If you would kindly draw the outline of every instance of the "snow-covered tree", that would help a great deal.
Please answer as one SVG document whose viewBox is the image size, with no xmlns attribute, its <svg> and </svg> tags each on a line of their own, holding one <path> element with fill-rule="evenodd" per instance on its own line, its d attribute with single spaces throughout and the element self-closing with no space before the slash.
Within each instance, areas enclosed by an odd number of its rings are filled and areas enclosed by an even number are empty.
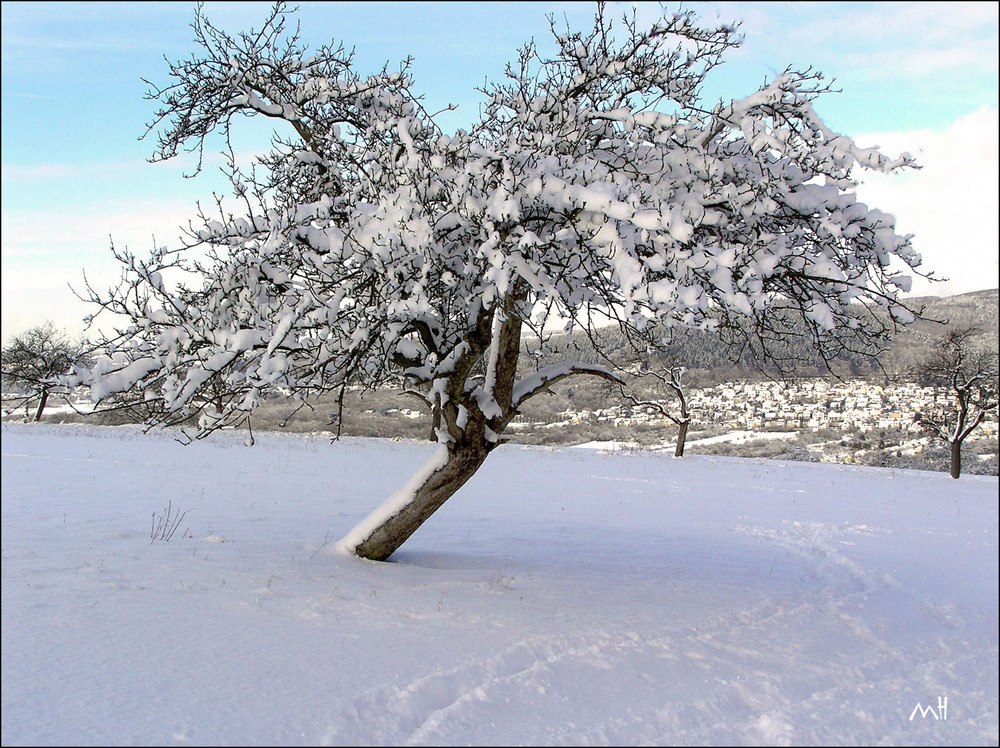
<svg viewBox="0 0 1000 748">
<path fill-rule="evenodd" d="M 923 385 L 943 388 L 949 395 L 916 415 L 916 419 L 932 436 L 950 444 L 950 476 L 958 480 L 961 474 L 961 451 L 963 442 L 983 421 L 990 412 L 995 412 L 998 406 L 998 353 L 994 342 L 992 347 L 985 343 L 982 331 L 974 327 L 962 327 L 952 330 L 940 338 L 927 358 L 915 366 L 912 372 Z"/>
<path fill-rule="evenodd" d="M 279 3 L 260 30 L 228 36 L 198 12 L 194 25 L 198 50 L 189 60 L 170 65 L 171 84 L 150 89 L 157 102 L 155 160 L 169 159 L 183 149 L 202 153 L 211 134 L 220 134 L 240 212 L 219 204 L 219 216 L 201 215 L 185 247 L 156 249 L 147 259 L 113 247 L 124 271 L 120 285 L 103 294 L 88 288 L 90 300 L 126 320 L 106 342 L 108 355 L 82 376 L 99 400 L 136 387 L 161 405 L 159 422 L 179 422 L 199 413 L 200 434 L 245 421 L 266 392 L 278 387 L 303 400 L 325 392 L 398 383 L 420 394 L 431 408 L 439 450 L 418 475 L 343 539 L 342 547 L 368 559 L 385 559 L 477 471 L 526 400 L 572 375 L 620 379 L 612 367 L 567 361 L 518 378 L 517 363 L 522 336 L 562 328 L 591 337 L 600 325 L 615 324 L 638 351 L 657 351 L 671 327 L 710 329 L 767 361 L 785 334 L 807 334 L 824 357 L 882 342 L 912 315 L 898 299 L 919 259 L 889 216 L 856 200 L 856 169 L 889 172 L 912 163 L 907 155 L 894 160 L 830 130 L 814 111 L 813 100 L 828 88 L 819 73 L 789 69 L 745 98 L 714 103 L 701 100 L 702 82 L 740 40 L 736 26 L 702 27 L 689 11 L 666 16 L 646 28 L 631 18 L 611 20 L 599 5 L 592 30 L 553 30 L 556 50 L 550 56 L 528 43 L 499 82 L 486 84 L 480 118 L 468 131 L 444 132 L 414 91 L 408 63 L 361 76 L 345 47 L 334 44 L 309 52 L 288 25 L 288 11 Z M 236 165 L 230 125 L 239 116 L 272 118 L 277 127 L 272 148 L 250 172 Z"/>
<path fill-rule="evenodd" d="M 34 405 L 33 421 L 40 421 L 51 394 L 60 392 L 65 393 L 61 380 L 73 367 L 88 362 L 86 344 L 72 342 L 64 331 L 57 328 L 52 322 L 46 321 L 11 338 L 9 343 L 3 347 L 3 382 L 15 387 L 24 394 L 13 399 L 24 404 L 26 416 L 30 404 Z"/>
<path fill-rule="evenodd" d="M 86 346 L 71 341 L 64 331 L 59 330 L 50 320 L 12 337 L 2 351 L 2 373 L 5 383 L 17 387 L 24 395 L 14 399 L 25 405 L 26 415 L 29 404 L 34 403 L 33 421 L 39 421 L 52 393 L 63 391 L 60 381 L 74 366 L 86 361 Z"/>
</svg>

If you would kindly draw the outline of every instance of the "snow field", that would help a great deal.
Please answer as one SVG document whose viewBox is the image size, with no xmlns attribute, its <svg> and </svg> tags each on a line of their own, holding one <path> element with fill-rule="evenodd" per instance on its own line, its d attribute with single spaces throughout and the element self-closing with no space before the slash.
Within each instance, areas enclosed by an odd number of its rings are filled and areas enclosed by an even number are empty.
<svg viewBox="0 0 1000 748">
<path fill-rule="evenodd" d="M 142 435 L 136 429 L 3 425 L 2 743 L 201 744 L 894 744 L 997 744 L 997 479 L 835 465 L 506 446 L 385 565 L 336 553 L 337 541 L 431 457 L 431 444 L 260 434 L 253 449 L 229 432 L 184 448 L 167 433 Z M 170 542 L 150 541 L 151 520 L 168 506 L 188 513 Z M 916 704 L 935 704 L 948 697 L 947 720 L 911 715 Z"/>
</svg>

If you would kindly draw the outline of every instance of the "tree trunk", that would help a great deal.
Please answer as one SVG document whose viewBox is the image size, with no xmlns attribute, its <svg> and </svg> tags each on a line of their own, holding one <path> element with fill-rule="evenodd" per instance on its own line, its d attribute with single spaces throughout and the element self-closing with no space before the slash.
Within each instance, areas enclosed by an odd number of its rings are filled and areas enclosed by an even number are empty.
<svg viewBox="0 0 1000 748">
<path fill-rule="evenodd" d="M 674 456 L 677 457 L 683 457 L 684 450 L 687 432 L 688 430 L 689 422 L 684 421 L 679 424 L 678 436 Z"/>
<path fill-rule="evenodd" d="M 494 445 L 484 442 L 476 444 L 441 445 L 435 455 L 414 477 L 409 484 L 398 491 L 354 528 L 340 543 L 340 548 L 370 560 L 385 561 L 449 498 L 461 488 L 481 466 Z"/>
<path fill-rule="evenodd" d="M 951 477 L 957 480 L 960 476 L 961 470 L 961 441 L 955 441 L 950 443 L 951 465 Z"/>
<path fill-rule="evenodd" d="M 48 394 L 47 390 L 43 389 L 40 393 L 38 406 L 33 419 L 35 422 L 39 422 L 47 402 Z"/>
</svg>

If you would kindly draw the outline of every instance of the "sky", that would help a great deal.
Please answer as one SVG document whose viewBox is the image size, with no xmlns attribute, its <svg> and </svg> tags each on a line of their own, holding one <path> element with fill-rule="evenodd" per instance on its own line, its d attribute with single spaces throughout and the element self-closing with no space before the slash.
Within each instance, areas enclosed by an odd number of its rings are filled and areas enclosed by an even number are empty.
<svg viewBox="0 0 1000 748">
<path fill-rule="evenodd" d="M 2 2 L 2 340 L 49 319 L 72 335 L 81 333 L 83 316 L 95 310 L 73 294 L 84 289 L 84 273 L 96 289 L 105 289 L 119 278 L 110 243 L 142 255 L 156 245 L 176 245 L 180 227 L 196 216 L 198 200 L 211 204 L 213 192 L 228 192 L 213 160 L 197 179 L 188 179 L 195 163 L 188 157 L 150 165 L 155 141 L 141 139 L 155 109 L 143 80 L 166 84 L 168 63 L 192 55 L 194 3 L 89 3 Z M 927 270 L 948 282 L 932 284 L 915 279 L 915 294 L 949 295 L 998 286 L 998 5 L 994 3 L 747 3 L 699 2 L 686 4 L 708 22 L 741 21 L 745 42 L 710 78 L 704 91 L 708 100 L 746 96 L 789 66 L 821 70 L 839 92 L 820 98 L 815 107 L 833 129 L 893 155 L 911 151 L 922 169 L 888 177 L 872 175 L 858 188 L 861 199 L 896 216 L 899 231 L 910 234 Z M 585 29 L 593 18 L 594 4 L 545 2 L 491 3 L 306 3 L 298 11 L 303 40 L 313 49 L 334 39 L 355 50 L 357 69 L 366 74 L 410 56 L 417 90 L 424 93 L 429 112 L 458 105 L 439 120 L 446 131 L 468 126 L 477 119 L 481 98 L 475 88 L 500 77 L 522 43 L 534 38 L 544 50 L 549 38 L 549 15 L 559 25 Z M 270 4 L 208 2 L 204 11 L 214 24 L 233 33 L 262 25 Z M 615 14 L 635 8 L 640 19 L 651 19 L 660 11 L 657 3 L 608 3 Z M 261 133 L 246 130 L 246 148 L 265 142 Z"/>
</svg>

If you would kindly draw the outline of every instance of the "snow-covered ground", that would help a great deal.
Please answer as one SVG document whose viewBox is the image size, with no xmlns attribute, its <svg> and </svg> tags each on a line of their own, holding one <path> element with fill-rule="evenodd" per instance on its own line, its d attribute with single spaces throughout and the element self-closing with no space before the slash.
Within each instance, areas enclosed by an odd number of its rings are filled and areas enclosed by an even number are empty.
<svg viewBox="0 0 1000 748">
<path fill-rule="evenodd" d="M 793 439 L 798 436 L 798 432 L 760 432 L 739 430 L 712 437 L 708 437 L 689 441 L 688 445 L 703 445 L 725 443 L 745 444 L 745 443 L 758 440 Z"/>
<path fill-rule="evenodd" d="M 430 457 L 432 444 L 261 434 L 251 449 L 233 432 L 185 447 L 166 434 L 143 435 L 134 429 L 4 424 L 2 436 L 2 744 L 721 744 L 998 744 L 998 479 L 761 460 L 506 446 L 385 565 L 332 553 L 337 540 Z M 187 513 L 172 540 L 151 542 L 151 532 L 168 509 Z"/>
<path fill-rule="evenodd" d="M 697 439 L 687 439 L 686 446 L 718 444 L 722 443 L 745 444 L 761 440 L 765 441 L 778 439 L 785 440 L 792 440 L 798 436 L 798 432 L 764 432 L 740 430 L 735 430 L 716 436 Z M 592 441 L 572 446 L 579 449 L 590 449 L 611 452 L 637 450 L 642 448 L 638 443 L 626 441 Z M 656 451 L 668 451 L 672 453 L 676 445 L 675 441 L 652 448 Z"/>
</svg>

